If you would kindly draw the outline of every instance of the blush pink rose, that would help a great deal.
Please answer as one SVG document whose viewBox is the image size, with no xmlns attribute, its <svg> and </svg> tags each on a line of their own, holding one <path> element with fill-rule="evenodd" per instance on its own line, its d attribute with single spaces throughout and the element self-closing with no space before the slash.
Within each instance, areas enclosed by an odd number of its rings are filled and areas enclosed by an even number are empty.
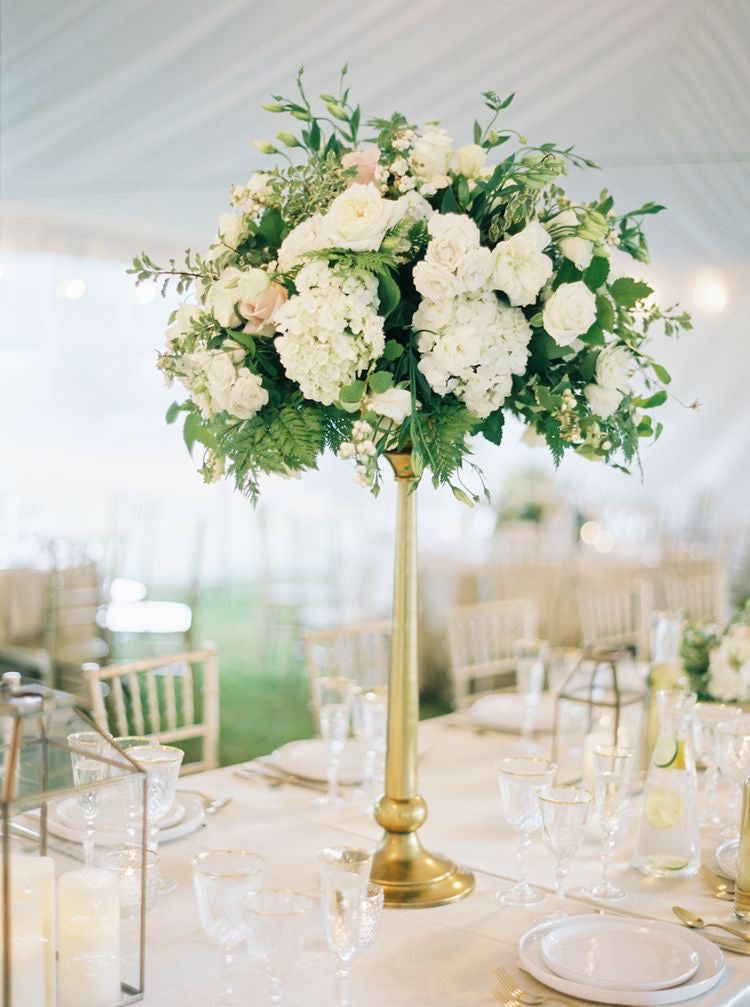
<svg viewBox="0 0 750 1007">
<path fill-rule="evenodd" d="M 357 174 L 348 179 L 348 187 L 355 183 L 365 185 L 373 181 L 375 170 L 378 164 L 380 152 L 378 147 L 370 147 L 362 150 L 354 151 L 344 154 L 342 158 L 342 167 L 347 168 L 357 167 Z"/>
<path fill-rule="evenodd" d="M 245 333 L 265 337 L 273 335 L 276 330 L 273 316 L 278 307 L 286 301 L 288 297 L 285 287 L 273 281 L 263 294 L 254 302 L 239 302 L 238 311 L 247 322 L 243 329 Z"/>
</svg>

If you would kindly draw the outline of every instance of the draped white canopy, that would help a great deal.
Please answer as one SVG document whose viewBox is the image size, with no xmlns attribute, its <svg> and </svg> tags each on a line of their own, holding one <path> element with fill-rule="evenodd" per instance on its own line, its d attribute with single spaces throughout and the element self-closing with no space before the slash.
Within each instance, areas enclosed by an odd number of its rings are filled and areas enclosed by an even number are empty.
<svg viewBox="0 0 750 1007">
<path fill-rule="evenodd" d="M 654 198 L 669 210 L 649 220 L 654 282 L 661 297 L 682 300 L 695 314 L 696 332 L 654 351 L 672 368 L 677 395 L 704 403 L 699 413 L 686 410 L 675 400 L 663 409 L 664 437 L 645 457 L 645 485 L 575 459 L 565 463 L 569 481 L 602 481 L 607 493 L 712 492 L 728 507 L 743 511 L 750 492 L 750 341 L 746 325 L 750 309 L 750 4 L 743 0 L 374 0 L 363 5 L 340 0 L 64 0 L 2 0 L 2 247 L 7 252 L 50 252 L 123 261 L 144 247 L 157 255 L 204 247 L 227 203 L 229 184 L 244 181 L 266 161 L 249 143 L 287 125 L 259 107 L 274 93 L 289 94 L 295 70 L 303 63 L 309 94 L 335 89 L 340 67 L 348 61 L 352 91 L 368 115 L 401 110 L 415 122 L 438 117 L 460 144 L 467 141 L 485 89 L 517 94 L 503 121 L 536 142 L 570 143 L 603 167 L 571 178 L 572 192 L 587 199 L 607 184 L 622 211 Z M 80 320 L 42 312 L 46 290 L 29 282 L 9 299 L 15 353 L 0 384 L 11 421 L 2 455 L 6 472 L 30 471 L 27 446 L 34 420 L 25 415 L 20 389 L 49 362 L 50 407 L 61 444 L 49 439 L 50 421 L 37 419 L 35 472 L 67 478 L 60 452 L 66 426 L 60 408 L 60 377 L 95 367 L 94 354 L 75 359 Z M 112 380 L 118 352 L 138 356 L 139 378 L 150 387 L 156 326 L 144 333 L 134 315 L 127 343 L 124 314 L 103 309 L 85 322 L 107 350 L 109 371 L 93 378 L 124 409 L 141 394 Z M 137 450 L 142 468 L 150 452 L 162 451 L 152 469 L 169 474 L 179 455 L 175 432 L 160 429 L 164 394 L 146 393 L 141 413 L 113 433 L 143 431 Z M 712 314 L 694 286 L 702 275 L 719 282 L 729 304 Z M 118 415 L 115 405 L 91 418 L 103 437 Z M 518 461 L 509 442 L 495 470 Z M 198 493 L 200 485 L 182 456 L 178 464 Z M 10 491 L 22 495 L 26 483 L 10 477 Z M 113 323 L 123 328 L 119 339 L 106 339 Z"/>
</svg>

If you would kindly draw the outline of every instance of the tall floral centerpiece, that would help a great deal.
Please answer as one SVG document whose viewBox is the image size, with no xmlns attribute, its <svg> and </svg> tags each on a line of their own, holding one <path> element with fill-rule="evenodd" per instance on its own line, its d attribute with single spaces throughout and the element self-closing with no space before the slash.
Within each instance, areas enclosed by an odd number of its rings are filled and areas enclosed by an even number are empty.
<svg viewBox="0 0 750 1007">
<path fill-rule="evenodd" d="M 750 703 L 750 598 L 724 629 L 700 623 L 689 623 L 685 628 L 681 648 L 681 655 L 692 686 L 701 701 L 745 704 Z"/>
<path fill-rule="evenodd" d="M 262 473 L 287 474 L 311 469 L 327 449 L 353 464 L 355 478 L 377 495 L 386 456 L 399 486 L 386 786 L 375 816 L 385 830 L 372 870 L 391 904 L 425 905 L 448 901 L 472 890 L 471 876 L 422 848 L 416 833 L 427 812 L 416 785 L 417 666 L 415 488 L 425 472 L 470 505 L 484 488 L 481 472 L 470 460 L 473 434 L 500 445 L 506 414 L 514 414 L 547 443 L 557 463 L 567 450 L 626 469 L 637 459 L 639 443 L 661 433 L 649 411 L 665 402 L 670 375 L 646 350 L 646 336 L 657 322 L 670 334 L 690 326 L 687 315 L 651 303 L 651 288 L 614 262 L 614 248 L 643 263 L 648 257 L 641 221 L 663 208 L 653 202 L 619 215 L 606 189 L 592 203 L 574 203 L 560 184 L 569 167 L 593 167 L 592 162 L 550 142 L 531 147 L 523 136 L 499 124 L 512 98 L 484 92 L 488 122 L 474 121 L 470 143 L 459 146 L 435 121 L 422 129 L 399 113 L 363 122 L 360 107 L 351 100 L 344 69 L 337 94 L 322 94 L 319 112 L 309 101 L 300 70 L 294 99 L 277 96 L 264 109 L 291 116 L 298 128 L 255 143 L 276 164 L 231 189 L 232 212 L 223 214 L 208 250 L 161 266 L 143 253 L 132 264 L 137 281 L 175 282 L 185 301 L 173 314 L 158 365 L 168 382 L 182 385 L 188 397 L 169 408 L 169 423 L 183 414 L 187 447 L 202 446 L 201 474 L 209 482 L 226 475 L 254 501 Z"/>
</svg>

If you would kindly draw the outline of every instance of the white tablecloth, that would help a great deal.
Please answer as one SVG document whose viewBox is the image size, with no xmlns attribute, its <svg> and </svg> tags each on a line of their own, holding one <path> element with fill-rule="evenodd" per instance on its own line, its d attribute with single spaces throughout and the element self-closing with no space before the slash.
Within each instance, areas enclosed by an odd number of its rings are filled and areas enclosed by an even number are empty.
<svg viewBox="0 0 750 1007">
<path fill-rule="evenodd" d="M 447 717 L 420 724 L 420 788 L 431 813 L 420 834 L 427 849 L 445 853 L 476 870 L 477 891 L 465 900 L 440 908 L 410 911 L 386 910 L 376 945 L 353 961 L 352 1007 L 491 1007 L 492 970 L 502 964 L 531 989 L 538 986 L 517 968 L 517 940 L 552 904 L 552 895 L 544 905 L 524 911 L 499 904 L 492 898 L 497 887 L 509 887 L 515 876 L 516 838 L 501 816 L 493 763 L 516 739 L 497 733 L 479 735 Z M 190 858 L 201 849 L 243 847 L 260 853 L 267 859 L 266 884 L 313 890 L 318 884 L 316 854 L 329 844 L 374 845 L 380 833 L 375 823 L 351 807 L 336 812 L 313 807 L 314 792 L 291 786 L 271 787 L 262 780 L 242 780 L 229 768 L 182 779 L 179 785 L 233 800 L 194 835 L 162 846 L 163 871 L 178 881 L 177 891 L 161 898 L 149 917 L 146 1007 L 204 1007 L 217 1002 L 219 952 L 201 932 L 191 883 Z M 672 921 L 671 905 L 683 904 L 710 918 L 731 918 L 731 904 L 711 898 L 697 879 L 647 879 L 629 866 L 633 837 L 616 851 L 613 879 L 631 893 L 617 910 Z M 333 1004 L 333 963 L 324 946 L 322 930 L 310 942 L 288 982 L 287 1007 L 326 1007 Z M 716 987 L 698 1001 L 702 1007 L 747 1007 L 750 1003 L 750 958 L 727 954 L 727 971 Z M 570 869 L 570 889 L 599 880 L 601 847 L 592 831 Z M 241 966 L 247 1006 L 267 1003 L 267 982 L 257 963 L 248 957 Z M 554 863 L 537 835 L 531 860 L 531 879 L 552 891 L 554 880 Z M 570 899 L 570 912 L 591 912 L 590 904 Z"/>
</svg>

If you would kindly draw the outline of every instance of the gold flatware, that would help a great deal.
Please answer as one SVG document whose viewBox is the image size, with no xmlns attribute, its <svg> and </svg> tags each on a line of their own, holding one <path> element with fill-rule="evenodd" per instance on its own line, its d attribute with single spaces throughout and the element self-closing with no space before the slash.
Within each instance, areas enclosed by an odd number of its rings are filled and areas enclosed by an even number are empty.
<svg viewBox="0 0 750 1007">
<path fill-rule="evenodd" d="M 704 882 L 712 891 L 715 896 L 726 899 L 733 899 L 734 895 L 735 883 L 718 875 L 714 872 L 705 864 L 701 864 L 700 871 L 701 876 Z"/>
<path fill-rule="evenodd" d="M 676 916 L 688 927 L 694 929 L 703 929 L 707 927 L 715 927 L 721 929 L 746 942 L 750 943 L 750 933 L 718 921 L 706 921 L 696 914 L 683 907 L 673 905 L 672 909 Z"/>
<path fill-rule="evenodd" d="M 549 1004 L 563 1005 L 561 1007 L 570 1007 L 574 1003 L 569 999 L 562 999 L 554 995 L 540 994 L 533 993 L 518 986 L 509 973 L 503 968 L 496 968 L 492 973 L 498 983 L 498 990 L 492 990 L 493 996 L 506 1007 L 544 1007 Z"/>
</svg>

